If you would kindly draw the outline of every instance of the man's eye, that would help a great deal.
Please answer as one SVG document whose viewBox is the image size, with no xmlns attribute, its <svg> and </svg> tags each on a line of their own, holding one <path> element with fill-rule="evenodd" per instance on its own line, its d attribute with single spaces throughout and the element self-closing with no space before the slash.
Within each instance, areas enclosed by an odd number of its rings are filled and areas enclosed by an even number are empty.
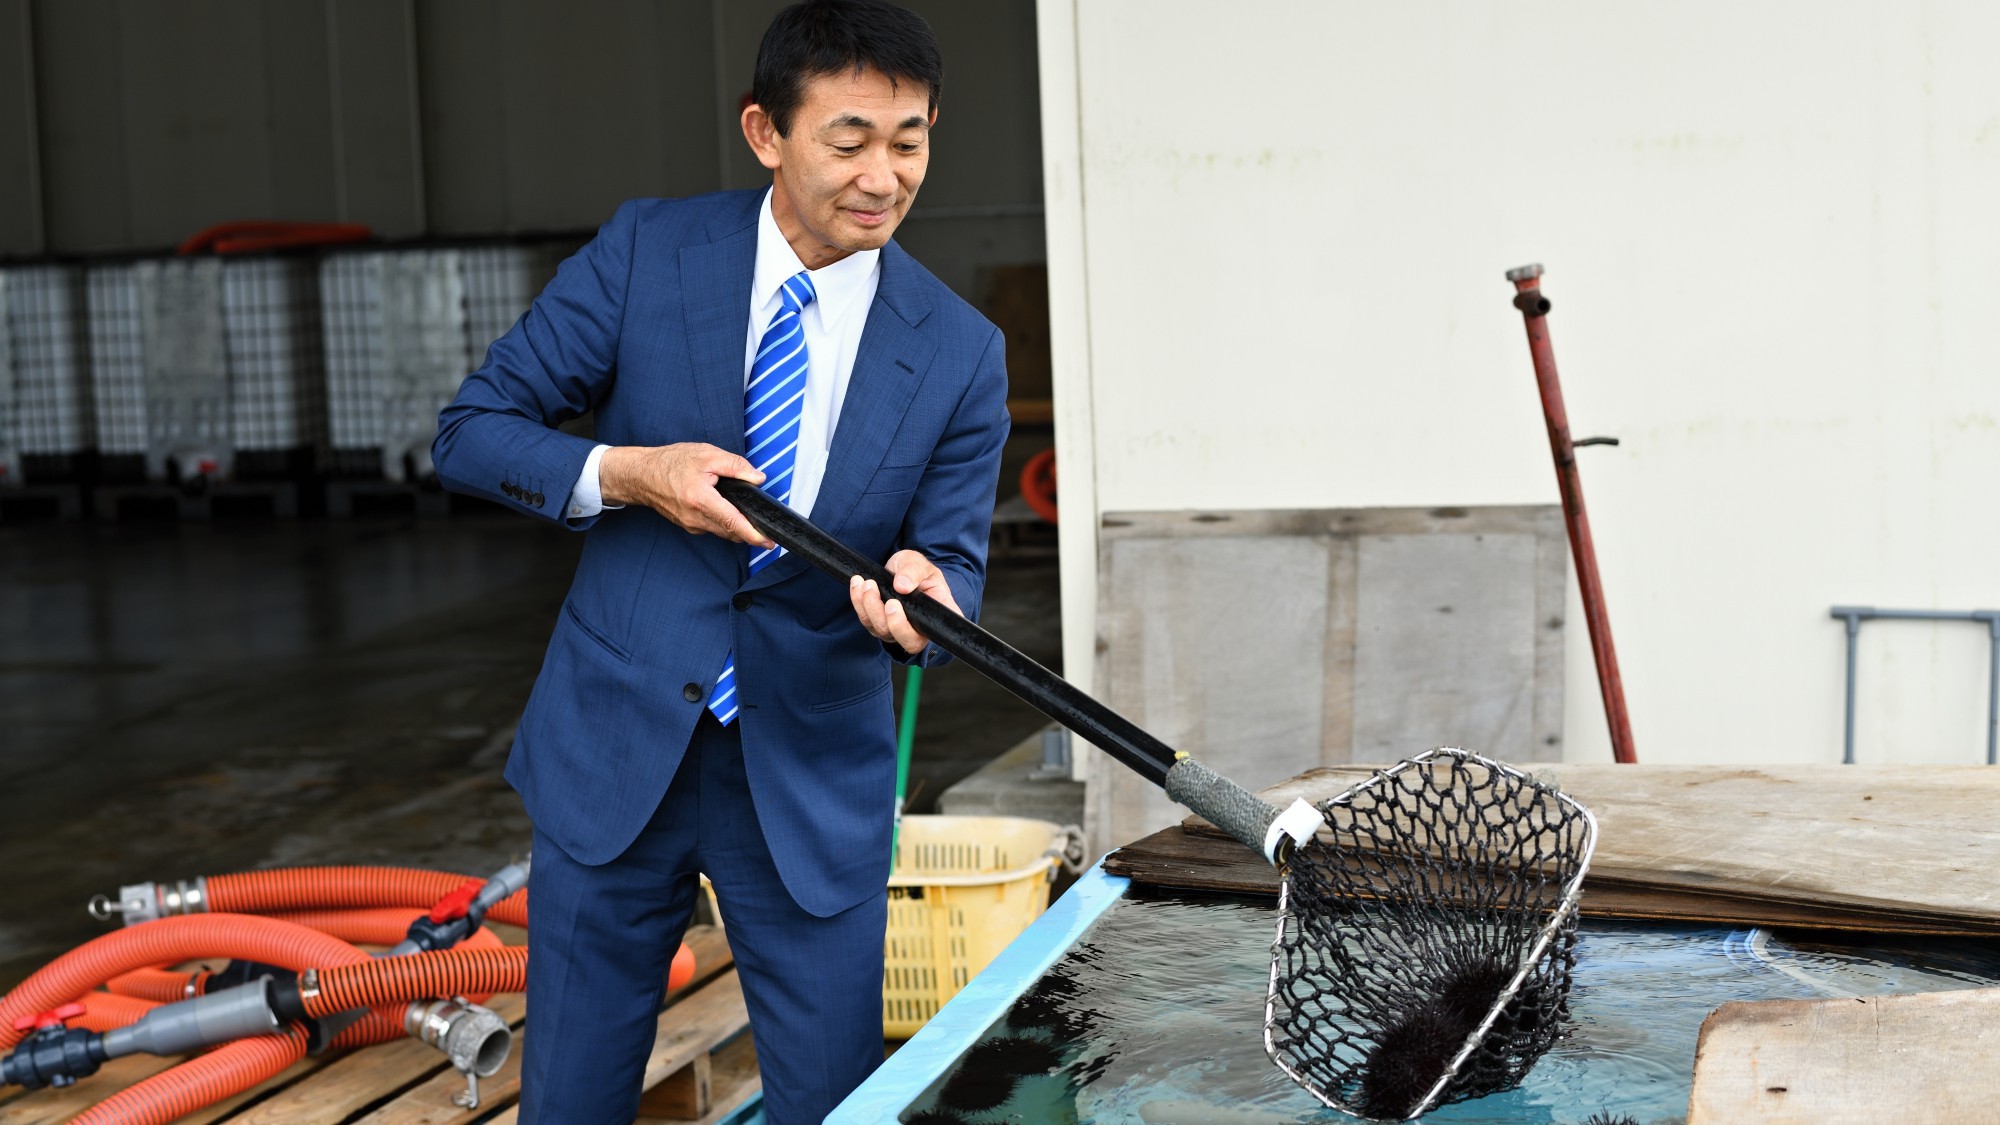
<svg viewBox="0 0 2000 1125">
<path fill-rule="evenodd" d="M 857 145 L 847 146 L 839 146 L 835 146 L 836 151 L 843 155 L 853 155 L 861 151 L 861 146 Z"/>
<path fill-rule="evenodd" d="M 915 154 L 920 151 L 922 146 L 917 143 L 902 143 L 897 146 L 899 151 L 906 154 Z"/>
</svg>

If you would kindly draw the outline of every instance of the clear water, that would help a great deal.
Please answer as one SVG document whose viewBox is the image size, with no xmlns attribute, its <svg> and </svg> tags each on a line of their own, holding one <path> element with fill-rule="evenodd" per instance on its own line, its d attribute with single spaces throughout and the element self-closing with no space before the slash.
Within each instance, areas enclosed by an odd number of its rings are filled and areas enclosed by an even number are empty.
<svg viewBox="0 0 2000 1125">
<path fill-rule="evenodd" d="M 1353 1120 L 1322 1106 L 1273 1067 L 1262 1050 L 1261 1026 L 1274 914 L 1270 901 L 1135 895 L 1119 901 L 900 1119 L 911 1125 L 990 1125 L 1016 1122 L 1091 1125 L 1249 1125 Z M 1666 924 L 1585 922 L 1571 1001 L 1573 1029 L 1515 1090 L 1441 1108 L 1423 1118 L 1438 1125 L 1582 1125 L 1593 1116 L 1658 1125 L 1684 1121 L 1699 1025 L 1724 1001 L 1889 994 L 1985 986 L 2000 981 L 2000 942 L 1928 939 L 1848 945 L 1822 935 Z"/>
</svg>

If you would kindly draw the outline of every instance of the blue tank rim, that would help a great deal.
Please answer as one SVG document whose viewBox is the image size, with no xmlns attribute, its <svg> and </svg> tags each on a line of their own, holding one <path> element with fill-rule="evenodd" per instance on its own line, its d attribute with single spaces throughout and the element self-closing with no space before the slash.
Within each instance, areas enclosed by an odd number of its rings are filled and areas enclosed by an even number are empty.
<svg viewBox="0 0 2000 1125">
<path fill-rule="evenodd" d="M 1100 860 L 1010 944 L 824 1120 L 827 1125 L 879 1125 L 896 1120 L 1011 1008 L 1019 996 L 1065 954 L 1102 914 L 1127 893 L 1130 879 L 1105 873 Z"/>
</svg>

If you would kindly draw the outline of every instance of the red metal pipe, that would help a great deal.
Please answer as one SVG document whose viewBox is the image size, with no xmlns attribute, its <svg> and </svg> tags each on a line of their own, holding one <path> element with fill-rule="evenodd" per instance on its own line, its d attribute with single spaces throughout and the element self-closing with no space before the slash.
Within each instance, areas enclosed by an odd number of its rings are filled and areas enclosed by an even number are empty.
<svg viewBox="0 0 2000 1125">
<path fill-rule="evenodd" d="M 1507 271 L 1506 277 L 1518 290 L 1513 303 L 1523 314 L 1556 471 L 1573 556 L 1616 762 L 1629 764 L 1637 761 L 1620 675 L 1579 476 L 1546 319 L 1551 304 L 1540 290 L 1541 265 L 1534 264 Z"/>
</svg>

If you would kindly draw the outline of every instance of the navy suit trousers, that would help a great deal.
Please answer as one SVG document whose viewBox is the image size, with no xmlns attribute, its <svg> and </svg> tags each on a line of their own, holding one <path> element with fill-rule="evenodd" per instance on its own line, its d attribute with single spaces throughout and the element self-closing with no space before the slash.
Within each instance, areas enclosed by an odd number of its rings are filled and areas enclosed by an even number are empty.
<svg viewBox="0 0 2000 1125">
<path fill-rule="evenodd" d="M 537 830 L 530 881 L 530 958 L 520 1120 L 523 1125 L 630 1125 L 636 1114 L 644 1068 L 654 1037 L 667 966 L 692 914 L 700 873 L 707 874 L 715 889 L 745 997 L 764 1087 L 766 1117 L 774 1125 L 820 1122 L 883 1058 L 881 1007 L 887 889 L 831 917 L 817 917 L 799 907 L 780 879 L 753 805 L 737 726 L 724 727 L 704 712 L 667 792 L 639 838 L 620 856 L 599 866 L 579 863 Z"/>
</svg>

